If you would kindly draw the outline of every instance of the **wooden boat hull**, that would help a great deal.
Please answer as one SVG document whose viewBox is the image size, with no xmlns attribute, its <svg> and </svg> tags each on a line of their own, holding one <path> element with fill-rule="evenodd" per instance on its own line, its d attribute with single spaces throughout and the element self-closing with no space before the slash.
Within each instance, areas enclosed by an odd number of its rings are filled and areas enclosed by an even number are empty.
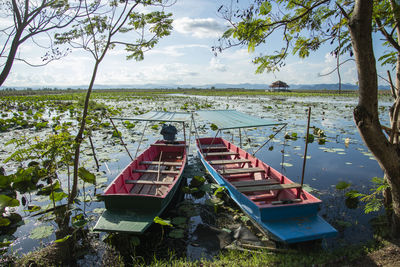
<svg viewBox="0 0 400 267">
<path fill-rule="evenodd" d="M 317 214 L 321 201 L 310 194 L 298 188 L 290 188 L 283 190 L 263 190 L 263 188 L 273 188 L 269 185 L 263 186 L 267 181 L 277 185 L 286 184 L 294 187 L 296 184 L 266 164 L 225 140 L 221 138 L 201 138 L 197 140 L 198 154 L 200 159 L 205 167 L 217 184 L 226 188 L 231 197 L 246 214 L 263 229 L 274 236 L 277 240 L 289 243 L 294 243 L 336 236 L 337 231 Z M 239 162 L 245 159 L 248 163 L 247 169 L 264 173 L 264 177 L 245 176 L 235 175 L 237 176 L 228 175 L 240 168 L 225 168 L 234 165 L 244 168 L 245 163 L 226 164 L 230 162 Z M 216 145 L 223 144 L 227 151 L 220 152 L 235 152 L 235 154 L 229 155 L 215 155 L 219 152 L 210 152 L 200 148 L 199 146 Z M 256 186 L 245 186 L 239 187 L 240 182 L 241 185 L 254 183 L 259 184 Z M 267 192 L 281 191 L 281 193 L 275 195 Z M 278 179 L 277 175 L 280 175 L 279 180 L 272 180 L 271 177 Z M 266 201 L 261 201 L 263 196 Z M 223 163 L 222 165 L 211 163 Z M 301 190 L 298 196 L 297 190 Z M 277 204 L 279 201 L 284 203 Z"/>
<path fill-rule="evenodd" d="M 161 141 L 158 141 L 145 151 L 127 166 L 113 181 L 105 190 L 102 196 L 105 204 L 106 210 L 95 225 L 94 230 L 98 231 L 115 232 L 126 232 L 140 234 L 144 232 L 153 222 L 154 218 L 161 215 L 171 202 L 181 186 L 183 180 L 182 175 L 186 162 L 186 147 L 183 141 L 176 144 L 165 144 Z"/>
</svg>

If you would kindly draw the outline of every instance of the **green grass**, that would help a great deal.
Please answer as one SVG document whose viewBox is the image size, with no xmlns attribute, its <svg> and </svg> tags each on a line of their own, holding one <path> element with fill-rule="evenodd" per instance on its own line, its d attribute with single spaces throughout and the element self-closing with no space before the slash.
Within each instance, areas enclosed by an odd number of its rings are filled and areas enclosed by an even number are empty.
<svg viewBox="0 0 400 267">
<path fill-rule="evenodd" d="M 212 260 L 208 260 L 204 259 L 200 261 L 196 261 L 192 262 L 185 258 L 177 259 L 173 257 L 169 260 L 159 260 L 155 259 L 149 266 L 232 266 L 233 262 L 235 266 L 283 266 L 287 267 L 308 266 L 357 266 L 358 260 L 364 257 L 367 253 L 379 248 L 378 243 L 371 243 L 369 244 L 342 248 L 332 251 L 326 251 L 324 250 L 316 251 L 304 249 L 291 250 L 275 252 L 266 250 L 248 251 L 230 250 L 223 252 Z"/>
<path fill-rule="evenodd" d="M 126 96 L 150 96 L 174 94 L 214 96 L 262 95 L 275 96 L 351 96 L 357 96 L 359 91 L 349 90 L 344 90 L 340 93 L 336 90 L 294 90 L 290 92 L 270 92 L 260 89 L 261 90 L 251 89 L 202 89 L 191 88 L 189 89 L 115 89 L 93 90 L 94 97 L 107 96 L 121 97 Z M 35 96 L 39 97 L 44 95 L 53 97 L 50 98 L 60 99 L 59 95 L 63 95 L 63 99 L 67 98 L 71 100 L 75 98 L 77 94 L 85 94 L 86 90 L 84 89 L 77 89 L 73 90 L 30 90 L 0 91 L 0 96 L 17 96 L 21 97 L 28 96 Z M 385 95 L 390 95 L 390 90 L 382 90 L 378 93 Z"/>
</svg>

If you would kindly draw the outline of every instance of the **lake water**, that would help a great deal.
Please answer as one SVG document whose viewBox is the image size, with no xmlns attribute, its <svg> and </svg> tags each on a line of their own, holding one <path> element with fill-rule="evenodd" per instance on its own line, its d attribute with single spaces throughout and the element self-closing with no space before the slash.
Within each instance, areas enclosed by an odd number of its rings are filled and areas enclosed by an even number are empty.
<svg viewBox="0 0 400 267">
<path fill-rule="evenodd" d="M 361 205 L 353 209 L 346 208 L 344 192 L 336 189 L 336 184 L 341 181 L 351 183 L 350 188 L 367 194 L 372 186 L 371 179 L 375 177 L 383 177 L 383 173 L 373 156 L 364 145 L 353 122 L 352 111 L 357 103 L 357 98 L 337 97 L 220 97 L 175 95 L 149 98 L 134 97 L 117 100 L 115 98 L 95 100 L 121 109 L 121 117 L 132 117 L 133 112 L 139 111 L 144 112 L 155 109 L 173 111 L 187 109 L 233 109 L 281 123 L 287 123 L 286 127 L 262 148 L 256 155 L 262 160 L 287 176 L 295 182 L 300 182 L 302 170 L 308 107 L 312 107 L 311 126 L 322 130 L 326 136 L 320 145 L 316 135 L 313 143 L 309 143 L 304 182 L 309 190 L 323 201 L 320 213 L 325 219 L 339 230 L 339 236 L 324 242 L 333 246 L 358 243 L 369 240 L 373 235 L 369 220 L 381 212 L 365 214 Z M 103 203 L 90 201 L 95 193 L 101 193 L 104 188 L 129 163 L 129 158 L 117 139 L 111 137 L 112 129 L 95 131 L 92 139 L 101 165 L 100 171 L 96 172 L 97 187 L 85 185 L 85 196 L 79 196 L 82 201 L 88 199 L 81 206 L 90 219 L 89 228 L 93 226 L 104 207 Z M 15 210 L 23 217 L 24 223 L 13 234 L 13 244 L 8 248 L 9 253 L 24 253 L 54 241 L 54 234 L 39 240 L 28 237 L 34 228 L 45 225 L 56 228 L 56 224 L 51 219 L 39 221 L 21 206 Z M 243 147 L 250 152 L 254 152 L 258 146 L 264 143 L 275 130 L 271 127 L 242 130 Z M 13 130 L 11 136 L 9 132 L 0 133 L 2 150 L 0 157 L 2 161 L 13 151 L 13 147 L 4 145 L 11 139 L 26 136 L 38 136 L 43 138 L 52 131 L 48 128 L 39 131 L 27 130 Z M 118 130 L 120 130 L 130 152 L 134 156 L 145 123 L 139 123 L 132 129 L 125 128 L 121 123 L 117 123 Z M 81 165 L 92 171 L 95 167 L 91 150 L 88 144 L 84 144 Z M 160 129 L 148 129 L 138 154 L 158 138 Z M 214 136 L 215 132 L 211 130 L 208 122 L 196 121 L 201 136 Z M 391 102 L 381 102 L 380 108 L 382 124 L 388 125 L 388 112 Z M 32 193 L 23 195 L 33 204 L 43 205 L 49 203 L 49 201 Z M 239 145 L 238 130 L 223 131 L 221 136 Z M 14 172 L 18 164 L 11 162 L 4 165 L 7 174 Z M 66 186 L 66 171 L 59 175 L 63 185 Z M 191 137 L 191 152 L 194 156 L 194 141 L 192 132 Z M 285 133 L 291 136 L 297 134 L 297 139 L 284 139 Z M 50 118 L 59 114 L 51 112 Z M 182 128 L 180 132 L 178 138 L 182 138 Z M 194 218 L 192 224 L 199 224 Z M 80 188 L 82 193 L 83 186 L 81 183 Z"/>
</svg>

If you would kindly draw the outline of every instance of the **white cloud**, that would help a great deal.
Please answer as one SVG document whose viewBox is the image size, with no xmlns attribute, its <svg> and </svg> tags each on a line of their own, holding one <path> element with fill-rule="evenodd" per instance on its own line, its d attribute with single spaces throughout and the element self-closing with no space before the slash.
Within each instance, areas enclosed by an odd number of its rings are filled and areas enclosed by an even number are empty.
<svg viewBox="0 0 400 267">
<path fill-rule="evenodd" d="M 210 47 L 206 45 L 196 44 L 189 44 L 187 45 L 177 45 L 167 46 L 160 48 L 156 48 L 152 50 L 147 53 L 149 55 L 162 55 L 174 57 L 180 57 L 185 55 L 187 53 L 185 53 L 181 51 L 187 49 L 191 48 L 210 49 Z"/>
<path fill-rule="evenodd" d="M 11 17 L 0 17 L 0 28 L 3 29 L 7 28 L 13 25 L 13 21 Z"/>
<path fill-rule="evenodd" d="M 173 25 L 175 30 L 180 33 L 187 35 L 190 35 L 197 38 L 216 38 L 222 35 L 226 28 L 227 27 L 213 18 L 200 18 L 194 19 L 186 17 L 182 17 L 184 18 L 179 18 L 174 21 Z"/>
<path fill-rule="evenodd" d="M 227 67 L 225 64 L 221 64 L 219 59 L 215 57 L 212 57 L 210 61 L 209 68 L 209 69 L 213 71 L 214 70 L 220 72 L 226 72 L 228 68 Z"/>
</svg>

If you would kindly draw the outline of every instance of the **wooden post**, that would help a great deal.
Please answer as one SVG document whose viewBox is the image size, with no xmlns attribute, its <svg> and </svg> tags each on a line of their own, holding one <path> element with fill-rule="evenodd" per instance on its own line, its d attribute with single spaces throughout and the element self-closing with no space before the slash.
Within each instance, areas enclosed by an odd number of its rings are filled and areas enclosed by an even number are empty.
<svg viewBox="0 0 400 267">
<path fill-rule="evenodd" d="M 306 162 L 307 155 L 308 143 L 309 131 L 310 123 L 311 111 L 311 107 L 309 107 L 308 110 L 308 120 L 307 124 L 306 139 L 304 155 L 303 165 L 302 172 L 301 183 L 301 187 L 303 187 L 304 177 Z M 298 197 L 299 199 L 301 191 L 302 190 L 298 190 L 297 198 Z"/>
<path fill-rule="evenodd" d="M 119 133 L 119 132 L 116 127 L 112 119 L 113 118 L 110 118 L 111 124 L 112 122 L 113 127 L 117 134 L 120 140 L 122 145 L 123 145 L 125 149 L 132 161 L 133 161 L 133 159 L 128 149 L 127 148 L 126 144 L 124 143 L 122 138 Z"/>
<path fill-rule="evenodd" d="M 198 145 L 200 152 L 204 153 L 203 152 L 203 148 L 202 150 L 200 139 L 199 141 L 200 137 L 199 134 L 197 130 L 196 124 L 195 123 L 193 114 L 195 113 L 192 113 L 192 121 L 195 131 L 195 144 L 196 142 L 196 136 L 197 138 Z"/>
<path fill-rule="evenodd" d="M 140 141 L 139 142 L 135 155 L 135 159 L 136 159 L 140 146 L 142 142 L 145 131 L 147 127 L 148 122 L 147 120 L 143 130 Z"/>
<path fill-rule="evenodd" d="M 99 166 L 99 165 L 96 155 L 94 146 L 92 140 L 91 136 L 89 134 L 88 138 L 89 137 L 90 144 L 92 149 L 93 156 L 96 164 L 97 170 L 98 172 L 100 167 Z"/>
<path fill-rule="evenodd" d="M 159 181 L 161 170 L 161 163 L 162 159 L 163 151 L 161 150 L 159 158 L 158 166 L 157 177 L 157 181 Z"/>
<path fill-rule="evenodd" d="M 240 145 L 239 145 L 241 149 L 242 147 L 242 139 L 241 132 L 241 128 L 239 128 L 239 140 L 240 138 L 239 142 L 240 140 Z"/>
</svg>

